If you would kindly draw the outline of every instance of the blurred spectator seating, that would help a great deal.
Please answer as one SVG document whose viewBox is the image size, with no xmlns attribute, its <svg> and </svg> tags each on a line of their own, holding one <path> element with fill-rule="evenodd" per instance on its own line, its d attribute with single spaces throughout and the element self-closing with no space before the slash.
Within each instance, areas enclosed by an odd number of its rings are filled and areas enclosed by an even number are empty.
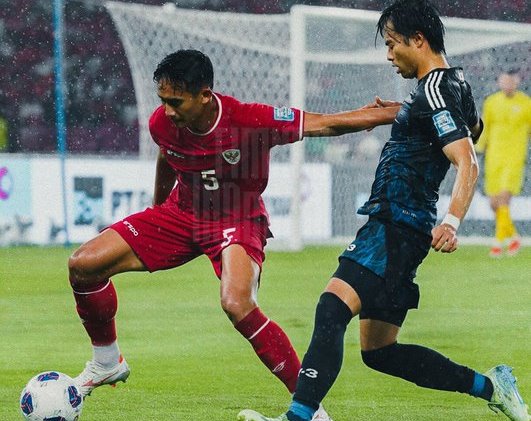
<svg viewBox="0 0 531 421">
<path fill-rule="evenodd" d="M 71 153 L 105 153 L 136 154 L 138 150 L 138 127 L 133 86 L 123 47 L 110 17 L 100 0 L 72 0 L 65 3 L 65 69 L 67 92 L 67 102 L 68 148 Z M 55 121 L 53 59 L 52 2 L 48 0 L 0 0 L 0 59 L 4 64 L 0 81 L 0 112 L 9 124 L 9 152 L 51 152 L 55 150 Z M 185 7 L 247 13 L 286 13 L 294 3 L 380 10 L 387 4 L 386 0 L 255 0 L 184 0 L 178 3 Z M 439 0 L 437 3 L 443 15 L 473 18 L 531 22 L 531 2 L 527 0 L 495 0 L 473 3 L 463 0 Z M 169 0 L 138 0 L 144 4 L 162 5 Z"/>
</svg>

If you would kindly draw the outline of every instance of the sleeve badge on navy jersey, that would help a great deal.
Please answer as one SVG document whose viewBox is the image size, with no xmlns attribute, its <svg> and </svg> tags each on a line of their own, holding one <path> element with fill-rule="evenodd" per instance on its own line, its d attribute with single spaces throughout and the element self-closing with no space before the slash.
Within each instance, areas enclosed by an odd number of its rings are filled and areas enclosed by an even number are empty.
<svg viewBox="0 0 531 421">
<path fill-rule="evenodd" d="M 286 121 L 290 122 L 294 121 L 295 117 L 295 113 L 294 112 L 291 108 L 287 107 L 275 107 L 274 110 L 274 120 L 279 121 Z"/>
<path fill-rule="evenodd" d="M 458 129 L 449 111 L 445 110 L 432 116 L 433 121 L 438 133 L 439 137 L 443 136 Z"/>
<path fill-rule="evenodd" d="M 240 150 L 238 149 L 230 149 L 222 152 L 223 157 L 228 163 L 233 165 L 237 164 L 240 160 L 241 156 Z"/>
</svg>

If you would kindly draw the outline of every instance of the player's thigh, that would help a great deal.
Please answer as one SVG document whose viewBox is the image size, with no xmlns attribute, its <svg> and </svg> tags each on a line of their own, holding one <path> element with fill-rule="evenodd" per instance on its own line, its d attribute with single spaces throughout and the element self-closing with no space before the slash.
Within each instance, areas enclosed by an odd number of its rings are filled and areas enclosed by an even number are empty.
<svg viewBox="0 0 531 421">
<path fill-rule="evenodd" d="M 271 234 L 268 227 L 267 219 L 261 217 L 242 221 L 231 221 L 205 222 L 195 231 L 197 243 L 201 250 L 210 260 L 218 278 L 234 277 L 239 278 L 243 275 L 248 278 L 250 270 L 259 280 L 262 264 L 265 259 L 264 249 L 268 238 Z M 238 268 L 239 263 L 246 266 Z M 236 245 L 240 247 L 231 247 Z"/>
<path fill-rule="evenodd" d="M 222 299 L 232 297 L 235 299 L 246 299 L 256 301 L 256 297 L 261 269 L 258 263 L 250 256 L 245 248 L 240 244 L 233 244 L 224 248 L 221 253 L 221 287 L 220 291 Z"/>
<path fill-rule="evenodd" d="M 396 342 L 401 328 L 395 324 L 375 319 L 360 319 L 360 346 L 362 351 L 369 351 L 381 348 L 392 344 Z"/>
<path fill-rule="evenodd" d="M 108 277 L 121 272 L 145 270 L 145 267 L 135 254 L 127 242 L 115 231 L 111 229 L 106 229 L 97 236 L 85 243 L 75 251 L 69 260 L 69 268 L 72 275 L 82 278 L 94 275 Z"/>
</svg>

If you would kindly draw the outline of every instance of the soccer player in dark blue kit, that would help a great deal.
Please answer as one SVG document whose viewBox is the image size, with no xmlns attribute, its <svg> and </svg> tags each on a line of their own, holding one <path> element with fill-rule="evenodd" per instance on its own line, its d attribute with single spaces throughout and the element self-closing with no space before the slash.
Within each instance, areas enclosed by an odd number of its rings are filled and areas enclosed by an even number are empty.
<svg viewBox="0 0 531 421">
<path fill-rule="evenodd" d="M 359 230 L 355 239 L 340 256 L 339 265 L 317 304 L 313 335 L 299 374 L 297 386 L 289 410 L 277 418 L 268 418 L 252 410 L 243 410 L 238 415 L 239 421 L 308 421 L 337 378 L 342 364 L 345 331 L 351 319 L 359 314 L 361 355 L 365 364 L 378 371 L 404 379 L 426 388 L 465 393 L 485 400 L 492 409 L 503 412 L 510 420 L 529 421 L 527 409 L 518 391 L 510 367 L 504 365 L 496 366 L 483 375 L 465 366 L 460 365 L 431 349 L 417 345 L 397 343 L 398 335 L 409 309 L 417 308 L 419 300 L 418 286 L 413 282 L 417 268 L 431 248 L 444 253 L 451 253 L 457 249 L 457 230 L 468 209 L 473 196 L 479 169 L 473 145 L 481 133 L 482 125 L 468 84 L 461 68 L 451 68 L 445 58 L 444 27 L 434 6 L 425 0 L 398 0 L 382 12 L 377 28 L 388 49 L 387 58 L 402 77 L 418 79 L 418 85 L 404 102 L 392 126 L 391 137 L 383 149 L 369 199 L 357 212 L 369 216 L 368 222 Z M 436 205 L 439 187 L 451 164 L 456 167 L 457 173 L 447 214 L 436 227 Z"/>
</svg>

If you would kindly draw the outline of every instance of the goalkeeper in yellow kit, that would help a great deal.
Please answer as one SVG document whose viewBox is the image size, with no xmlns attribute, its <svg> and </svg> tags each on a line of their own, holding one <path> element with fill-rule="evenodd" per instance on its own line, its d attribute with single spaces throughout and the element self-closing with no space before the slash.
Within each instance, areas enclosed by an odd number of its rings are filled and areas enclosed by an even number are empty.
<svg viewBox="0 0 531 421">
<path fill-rule="evenodd" d="M 507 255 L 515 255 L 521 247 L 521 240 L 510 216 L 510 202 L 512 197 L 520 193 L 523 184 L 531 122 L 531 98 L 523 92 L 518 90 L 520 79 L 518 73 L 512 69 L 501 73 L 498 79 L 499 91 L 487 97 L 484 103 L 483 112 L 484 131 L 476 147 L 478 152 L 485 152 L 485 193 L 490 199 L 490 205 L 495 214 L 495 240 L 490 252 L 490 257 L 500 257 L 503 252 L 502 246 L 507 242 Z"/>
</svg>

